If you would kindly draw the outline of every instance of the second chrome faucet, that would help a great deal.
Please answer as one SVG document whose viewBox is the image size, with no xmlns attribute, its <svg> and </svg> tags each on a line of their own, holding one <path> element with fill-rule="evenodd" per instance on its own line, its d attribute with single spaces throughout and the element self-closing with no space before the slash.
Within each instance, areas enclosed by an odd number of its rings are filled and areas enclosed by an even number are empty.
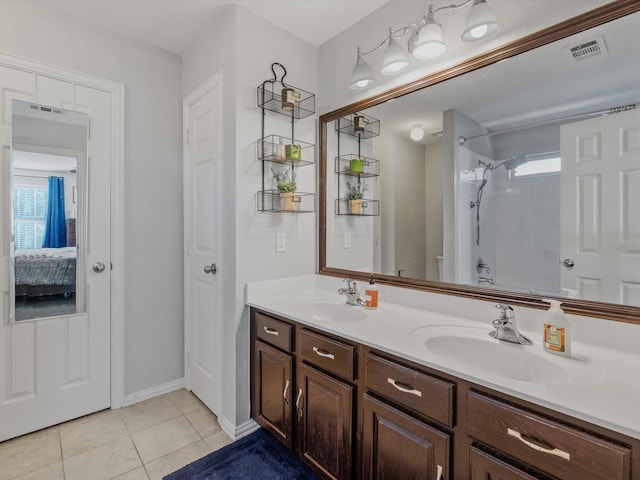
<svg viewBox="0 0 640 480">
<path fill-rule="evenodd" d="M 492 321 L 492 324 L 496 329 L 488 334 L 496 339 L 518 344 L 527 345 L 531 345 L 534 343 L 521 333 L 516 326 L 515 315 L 512 306 L 505 304 L 497 304 L 496 306 L 500 311 L 500 317 Z"/>
<path fill-rule="evenodd" d="M 358 289 L 356 281 L 348 279 L 342 280 L 347 283 L 347 288 L 340 288 L 338 291 L 339 294 L 347 296 L 346 303 L 350 305 L 357 306 L 365 306 L 366 302 L 359 296 Z"/>
</svg>

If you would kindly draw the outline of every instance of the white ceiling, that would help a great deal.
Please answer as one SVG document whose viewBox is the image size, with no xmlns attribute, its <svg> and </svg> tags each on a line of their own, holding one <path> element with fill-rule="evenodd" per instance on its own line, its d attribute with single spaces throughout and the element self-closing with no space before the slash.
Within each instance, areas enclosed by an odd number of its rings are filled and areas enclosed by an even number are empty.
<svg viewBox="0 0 640 480">
<path fill-rule="evenodd" d="M 225 13 L 232 4 L 238 4 L 270 22 L 285 26 L 288 31 L 313 45 L 318 46 L 374 11 L 390 0 L 20 0 L 34 3 L 43 8 L 55 9 L 87 23 L 101 27 L 109 31 L 179 54 L 185 50 L 197 34 L 217 17 Z"/>
</svg>

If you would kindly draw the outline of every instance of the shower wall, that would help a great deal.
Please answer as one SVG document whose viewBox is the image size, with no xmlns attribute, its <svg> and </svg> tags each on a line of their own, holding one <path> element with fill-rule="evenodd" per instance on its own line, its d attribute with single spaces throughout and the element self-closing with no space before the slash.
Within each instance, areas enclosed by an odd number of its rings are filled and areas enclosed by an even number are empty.
<svg viewBox="0 0 640 480">
<path fill-rule="evenodd" d="M 511 289 L 527 292 L 560 294 L 560 174 L 552 174 L 510 179 L 507 172 L 503 167 L 493 172 L 493 183 L 491 208 L 485 210 L 486 226 L 495 232 L 495 255 L 496 259 L 494 277 L 496 284 L 507 286 Z"/>
</svg>

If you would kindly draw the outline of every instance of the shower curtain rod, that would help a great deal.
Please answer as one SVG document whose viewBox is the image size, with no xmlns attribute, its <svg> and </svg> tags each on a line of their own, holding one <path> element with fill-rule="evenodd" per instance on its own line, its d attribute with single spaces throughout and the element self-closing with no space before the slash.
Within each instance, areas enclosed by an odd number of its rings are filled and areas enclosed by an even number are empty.
<svg viewBox="0 0 640 480">
<path fill-rule="evenodd" d="M 458 144 L 463 145 L 469 140 L 470 140 L 482 137 L 488 137 L 524 129 L 558 122 L 562 120 L 575 119 L 584 117 L 599 116 L 614 114 L 636 109 L 636 108 L 640 108 L 640 103 L 635 103 L 626 105 L 614 107 L 605 110 L 576 114 L 543 121 L 536 122 L 524 125 L 509 128 L 492 132 L 485 133 L 467 137 L 461 136 L 458 137 Z"/>
</svg>

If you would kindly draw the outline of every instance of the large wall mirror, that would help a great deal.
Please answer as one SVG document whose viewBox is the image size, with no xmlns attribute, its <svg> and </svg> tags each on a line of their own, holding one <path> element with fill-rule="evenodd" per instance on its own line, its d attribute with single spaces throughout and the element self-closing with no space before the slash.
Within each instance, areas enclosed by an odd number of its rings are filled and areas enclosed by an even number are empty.
<svg viewBox="0 0 640 480">
<path fill-rule="evenodd" d="M 83 254 L 85 247 L 84 199 L 88 126 L 88 118 L 86 114 L 13 99 L 12 104 L 11 180 L 12 200 L 11 204 L 12 236 L 11 257 L 12 261 L 10 293 L 10 320 L 15 322 L 83 313 L 85 308 Z"/>
<path fill-rule="evenodd" d="M 320 273 L 366 279 L 371 271 L 385 283 L 468 297 L 545 308 L 542 298 L 561 297 L 567 312 L 640 324 L 640 67 L 637 30 L 640 26 L 639 2 L 614 2 L 420 80 L 323 115 L 320 130 Z M 356 185 L 366 185 L 364 210 L 352 211 L 346 206 L 346 193 Z M 425 135 L 420 141 L 410 139 L 410 131 L 417 126 Z M 352 165 L 351 159 L 363 157 L 364 163 Z"/>
</svg>

